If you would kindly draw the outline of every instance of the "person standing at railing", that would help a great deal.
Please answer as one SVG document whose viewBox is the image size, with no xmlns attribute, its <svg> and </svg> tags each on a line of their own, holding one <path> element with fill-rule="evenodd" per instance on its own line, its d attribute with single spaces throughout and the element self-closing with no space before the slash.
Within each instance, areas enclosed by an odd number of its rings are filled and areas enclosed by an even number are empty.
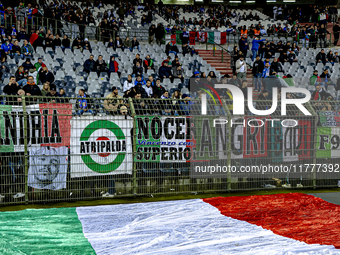
<svg viewBox="0 0 340 255">
<path fill-rule="evenodd" d="M 247 55 L 247 54 L 249 47 L 247 39 L 247 37 L 248 36 L 244 35 L 240 38 L 239 43 L 239 47 L 242 52 L 244 57 L 248 56 Z"/>
<path fill-rule="evenodd" d="M 19 6 L 15 8 L 15 13 L 17 20 L 17 28 L 20 29 L 20 27 L 24 27 L 25 25 L 25 17 L 26 11 L 24 6 L 22 2 L 19 2 Z"/>
<path fill-rule="evenodd" d="M 261 91 L 261 78 L 264 67 L 264 64 L 262 60 L 261 60 L 259 55 L 256 56 L 256 60 L 253 64 L 253 71 L 252 69 L 254 80 L 255 90 Z"/>
</svg>

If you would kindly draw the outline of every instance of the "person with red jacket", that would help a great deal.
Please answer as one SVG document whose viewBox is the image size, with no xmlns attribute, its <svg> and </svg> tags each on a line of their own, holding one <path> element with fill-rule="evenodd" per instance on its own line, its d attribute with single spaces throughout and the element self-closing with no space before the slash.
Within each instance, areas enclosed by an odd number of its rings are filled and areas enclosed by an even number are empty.
<svg viewBox="0 0 340 255">
<path fill-rule="evenodd" d="M 39 36 L 38 33 L 39 35 L 39 30 L 36 30 L 35 33 L 32 34 L 30 38 L 30 44 L 33 45 L 33 44 L 38 37 Z"/>
<path fill-rule="evenodd" d="M 117 61 L 115 61 L 115 57 L 113 56 L 112 55 L 108 64 L 108 74 L 110 77 L 110 73 L 115 72 L 113 73 L 118 73 L 119 76 L 121 74 L 118 71 L 119 67 L 118 67 L 119 65 Z"/>
</svg>

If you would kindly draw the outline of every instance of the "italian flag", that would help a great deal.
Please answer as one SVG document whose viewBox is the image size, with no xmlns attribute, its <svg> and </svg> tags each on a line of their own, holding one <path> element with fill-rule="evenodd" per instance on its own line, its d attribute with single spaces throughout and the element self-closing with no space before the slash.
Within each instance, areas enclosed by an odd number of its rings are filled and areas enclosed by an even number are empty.
<svg viewBox="0 0 340 255">
<path fill-rule="evenodd" d="M 30 209 L 14 212 L 0 212 L 0 248 L 1 254 L 47 254 L 51 255 L 70 254 L 228 254 L 339 254 L 340 242 L 340 206 L 325 201 L 314 196 L 300 193 L 226 197 L 160 202 L 65 208 L 39 209 Z"/>
<path fill-rule="evenodd" d="M 208 42 L 213 43 L 213 42 L 217 44 L 225 44 L 226 42 L 227 37 L 227 33 L 225 32 L 209 32 L 208 35 Z"/>
<path fill-rule="evenodd" d="M 170 43 L 170 41 L 174 44 L 176 44 L 176 35 L 174 35 L 166 34 L 165 37 L 165 42 L 167 45 L 169 41 Z"/>
<path fill-rule="evenodd" d="M 338 158 L 340 157 L 340 153 L 339 146 L 336 145 L 339 144 L 340 128 L 338 127 L 318 127 L 317 130 L 317 144 L 316 157 L 319 158 Z M 320 116 L 320 122 L 323 123 L 327 123 L 327 119 L 331 117 L 324 116 Z"/>
</svg>

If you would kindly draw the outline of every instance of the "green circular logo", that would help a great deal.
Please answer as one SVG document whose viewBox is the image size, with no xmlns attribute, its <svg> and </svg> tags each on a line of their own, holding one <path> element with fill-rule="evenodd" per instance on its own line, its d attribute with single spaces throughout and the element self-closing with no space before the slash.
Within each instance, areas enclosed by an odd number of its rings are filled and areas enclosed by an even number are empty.
<svg viewBox="0 0 340 255">
<path fill-rule="evenodd" d="M 93 122 L 86 127 L 81 134 L 80 141 L 84 142 L 88 141 L 91 136 L 96 130 L 101 129 L 107 129 L 112 132 L 116 136 L 117 140 L 125 140 L 125 136 L 123 132 L 120 127 L 116 124 L 110 121 L 104 120 L 99 120 Z M 89 168 L 93 171 L 100 173 L 108 173 L 116 170 L 123 162 L 125 158 L 125 152 L 119 152 L 115 159 L 111 162 L 107 164 L 99 164 L 93 160 L 90 155 L 82 155 L 81 157 L 83 161 L 86 165 Z"/>
</svg>

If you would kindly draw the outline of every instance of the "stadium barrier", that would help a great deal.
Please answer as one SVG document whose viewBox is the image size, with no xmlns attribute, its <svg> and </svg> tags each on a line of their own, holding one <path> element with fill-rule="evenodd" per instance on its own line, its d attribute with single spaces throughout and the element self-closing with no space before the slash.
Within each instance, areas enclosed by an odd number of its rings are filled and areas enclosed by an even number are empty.
<svg viewBox="0 0 340 255">
<path fill-rule="evenodd" d="M 29 33 L 32 29 L 37 30 L 41 28 L 51 29 L 52 33 L 66 34 L 70 37 L 75 38 L 79 36 L 85 38 L 92 40 L 107 42 L 112 38 L 115 39 L 116 35 L 118 35 L 123 38 L 129 37 L 131 38 L 138 35 L 148 36 L 150 30 L 141 28 L 141 27 L 136 30 L 124 28 L 119 31 L 111 29 L 102 29 L 98 26 L 76 24 L 67 22 L 63 20 L 54 19 L 43 17 L 35 16 L 31 18 L 26 18 L 25 24 L 26 26 L 26 33 Z M 237 31 L 235 32 L 226 33 L 225 39 L 221 39 L 221 32 L 214 34 L 214 32 L 205 32 L 205 38 L 202 42 L 221 44 L 233 45 L 235 46 L 239 44 L 239 40 L 241 37 L 241 32 Z M 332 47 L 336 39 L 335 33 L 330 33 L 325 35 L 325 40 L 321 40 L 317 34 L 315 40 L 309 39 L 309 47 L 320 47 L 322 42 L 327 47 Z M 293 43 L 294 41 L 293 37 L 283 34 L 274 33 L 269 35 L 261 35 L 261 38 L 265 38 L 270 41 L 285 40 Z M 14 25 L 18 26 L 15 15 L 6 15 L 4 22 L 5 27 Z M 179 33 L 176 33 L 176 37 L 174 40 L 177 44 L 181 44 Z M 200 36 L 195 36 L 196 40 L 200 41 Z M 299 40 L 299 46 L 303 44 L 302 40 Z M 164 36 L 165 43 L 167 41 Z M 221 43 L 221 41 L 225 41 L 225 43 Z"/>
<path fill-rule="evenodd" d="M 312 115 L 304 115 L 295 105 L 287 105 L 287 115 L 282 116 L 279 100 L 277 109 L 270 115 L 257 116 L 253 114 L 245 100 L 244 115 L 233 115 L 234 107 L 233 102 L 222 97 L 220 100 L 207 99 L 206 114 L 202 114 L 202 92 L 192 92 L 199 99 L 149 99 L 65 98 L 1 96 L 0 115 L 0 195 L 1 205 L 25 203 L 40 203 L 116 197 L 149 196 L 156 194 L 174 195 L 178 194 L 239 191 L 245 190 L 334 187 L 338 186 L 340 133 L 339 102 L 321 101 L 303 104 Z M 265 110 L 270 109 L 273 101 L 253 101 L 256 109 Z M 241 106 L 242 102 L 237 102 L 237 107 Z"/>
</svg>

